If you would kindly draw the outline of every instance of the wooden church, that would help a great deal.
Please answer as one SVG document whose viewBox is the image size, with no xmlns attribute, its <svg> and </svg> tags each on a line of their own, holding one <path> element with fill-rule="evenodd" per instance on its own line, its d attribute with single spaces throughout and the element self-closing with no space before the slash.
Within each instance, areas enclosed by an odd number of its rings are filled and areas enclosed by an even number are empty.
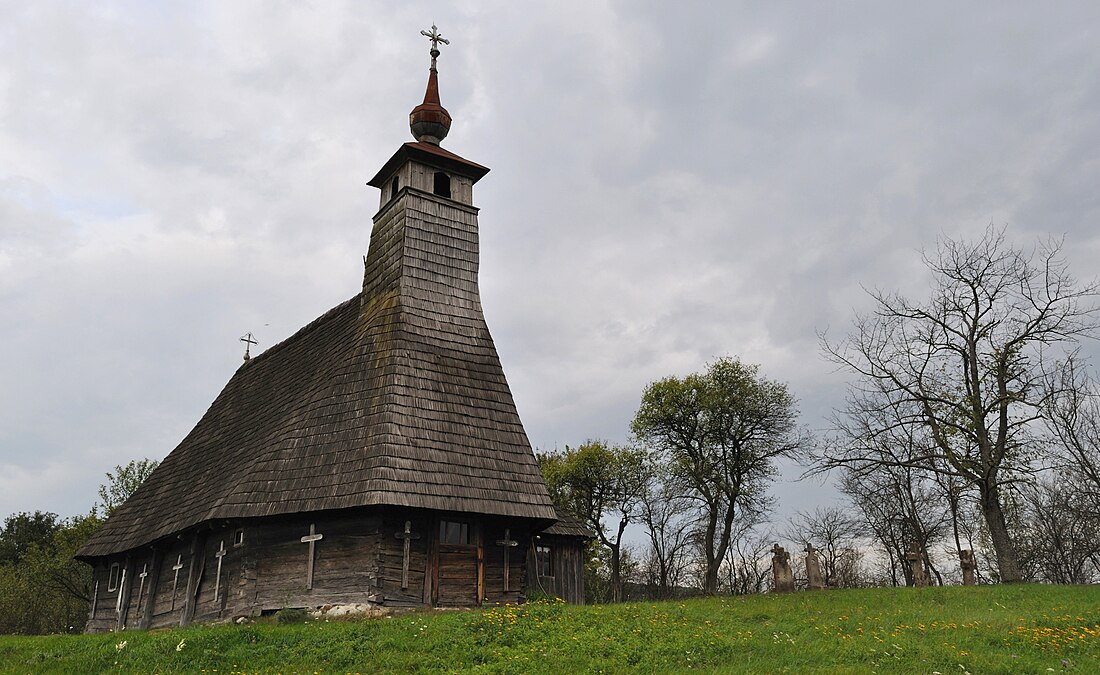
<svg viewBox="0 0 1100 675">
<path fill-rule="evenodd" d="M 588 534 L 583 527 L 557 517 L 518 414 L 482 312 L 478 284 L 478 223 L 472 188 L 489 170 L 440 147 L 452 120 L 440 103 L 436 64 L 440 37 L 433 25 L 430 73 L 424 101 L 409 114 L 415 142 L 404 143 L 368 183 L 381 190 L 381 206 L 373 220 L 362 291 L 240 367 L 195 427 L 76 555 L 94 568 L 88 632 L 156 627 L 261 615 L 289 607 L 315 608 L 327 605 L 422 606 L 446 607 L 522 601 L 526 588 L 559 589 L 568 601 L 583 602 L 581 555 Z"/>
</svg>

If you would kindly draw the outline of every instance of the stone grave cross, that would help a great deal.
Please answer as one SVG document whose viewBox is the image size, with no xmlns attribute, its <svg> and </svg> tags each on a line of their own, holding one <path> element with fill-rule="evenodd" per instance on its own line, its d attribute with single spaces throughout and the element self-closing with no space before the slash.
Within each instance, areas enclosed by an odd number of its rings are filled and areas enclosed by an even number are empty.
<svg viewBox="0 0 1100 675">
<path fill-rule="evenodd" d="M 807 586 L 809 590 L 820 590 L 825 587 L 819 558 L 816 550 L 811 543 L 807 543 L 805 548 L 806 554 L 805 561 L 807 577 Z"/>
<path fill-rule="evenodd" d="M 315 543 L 323 539 L 323 535 L 315 532 L 315 524 L 311 523 L 309 535 L 303 536 L 300 542 L 308 544 L 307 581 L 306 590 L 311 590 L 313 586 L 315 551 Z"/>
<path fill-rule="evenodd" d="M 402 578 L 401 589 L 407 589 L 409 585 L 409 573 L 411 540 L 419 539 L 421 535 L 411 532 L 411 521 L 405 521 L 403 532 L 396 533 L 395 537 L 399 539 L 403 539 L 403 549 Z"/>
<path fill-rule="evenodd" d="M 922 587 L 929 585 L 929 579 L 923 563 L 923 555 L 920 547 L 918 543 L 914 543 L 905 555 L 906 559 L 910 566 L 913 586 Z"/>
<path fill-rule="evenodd" d="M 790 555 L 785 549 L 777 544 L 774 544 L 772 550 L 773 557 L 772 561 L 773 581 L 773 588 L 775 592 L 790 592 L 795 590 L 793 574 L 789 561 Z"/>
<path fill-rule="evenodd" d="M 963 585 L 976 585 L 977 581 L 976 576 L 976 565 L 974 555 L 972 549 L 963 549 L 959 551 L 960 561 L 960 565 L 963 576 Z"/>
</svg>

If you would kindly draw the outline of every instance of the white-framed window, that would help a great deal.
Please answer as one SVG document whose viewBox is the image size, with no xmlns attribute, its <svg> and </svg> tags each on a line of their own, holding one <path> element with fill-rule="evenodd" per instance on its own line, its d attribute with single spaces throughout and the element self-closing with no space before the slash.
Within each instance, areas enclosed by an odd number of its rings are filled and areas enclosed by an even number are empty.
<svg viewBox="0 0 1100 675">
<path fill-rule="evenodd" d="M 546 577 L 551 577 L 555 576 L 553 551 L 552 547 L 544 545 L 538 545 L 535 549 L 536 570 L 539 576 Z"/>
<path fill-rule="evenodd" d="M 242 546 L 244 542 L 244 529 L 242 528 L 236 530 L 233 537 L 233 546 Z"/>
<path fill-rule="evenodd" d="M 119 563 L 112 563 L 109 570 L 108 587 L 108 592 L 112 592 L 118 589 L 121 569 Z"/>
</svg>

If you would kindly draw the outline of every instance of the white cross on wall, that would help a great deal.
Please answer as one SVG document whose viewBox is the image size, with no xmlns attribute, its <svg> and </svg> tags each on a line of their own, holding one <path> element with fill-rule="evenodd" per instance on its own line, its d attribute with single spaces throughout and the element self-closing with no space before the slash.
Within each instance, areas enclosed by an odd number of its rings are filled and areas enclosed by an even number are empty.
<svg viewBox="0 0 1100 675">
<path fill-rule="evenodd" d="M 315 528 L 315 524 L 310 524 L 310 534 L 302 537 L 300 542 L 308 544 L 307 582 L 306 589 L 311 590 L 313 586 L 315 551 L 315 543 L 323 538 L 322 534 L 316 533 Z"/>
<path fill-rule="evenodd" d="M 174 572 L 174 577 L 172 591 L 171 608 L 174 612 L 175 607 L 176 595 L 178 584 L 179 571 L 183 568 L 182 561 L 182 554 L 178 555 L 176 564 L 171 568 Z"/>
<path fill-rule="evenodd" d="M 214 554 L 217 559 L 217 563 L 216 580 L 214 594 L 214 602 L 217 603 L 219 599 L 220 587 L 220 581 L 223 559 L 226 553 L 224 545 L 224 540 L 221 540 L 219 550 Z"/>
<path fill-rule="evenodd" d="M 145 581 L 148 576 L 148 564 L 143 562 L 143 567 L 142 572 L 138 575 L 140 579 L 139 587 L 138 606 L 142 608 L 142 601 L 144 590 Z"/>
</svg>

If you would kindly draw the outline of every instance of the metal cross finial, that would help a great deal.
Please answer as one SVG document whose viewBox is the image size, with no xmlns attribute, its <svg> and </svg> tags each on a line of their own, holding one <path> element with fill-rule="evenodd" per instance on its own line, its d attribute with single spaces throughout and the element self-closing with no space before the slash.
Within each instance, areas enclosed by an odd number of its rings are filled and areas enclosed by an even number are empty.
<svg viewBox="0 0 1100 675">
<path fill-rule="evenodd" d="M 432 51 L 437 52 L 439 43 L 441 43 L 449 45 L 449 41 L 443 38 L 441 34 L 438 31 L 437 27 L 433 24 L 430 31 L 421 30 L 422 35 L 429 38 L 432 44 Z"/>
<path fill-rule="evenodd" d="M 438 49 L 439 42 L 449 45 L 449 40 L 443 38 L 438 31 L 437 27 L 433 24 L 430 32 L 422 30 L 421 34 L 430 39 L 432 46 L 430 53 L 431 57 L 431 70 L 435 72 L 436 66 L 436 60 L 440 53 Z"/>
<path fill-rule="evenodd" d="M 253 345 L 257 345 L 258 343 L 254 336 L 250 331 L 246 335 L 241 337 L 240 341 L 246 343 L 246 352 L 244 356 L 244 360 L 247 361 L 250 359 L 250 347 Z"/>
</svg>

